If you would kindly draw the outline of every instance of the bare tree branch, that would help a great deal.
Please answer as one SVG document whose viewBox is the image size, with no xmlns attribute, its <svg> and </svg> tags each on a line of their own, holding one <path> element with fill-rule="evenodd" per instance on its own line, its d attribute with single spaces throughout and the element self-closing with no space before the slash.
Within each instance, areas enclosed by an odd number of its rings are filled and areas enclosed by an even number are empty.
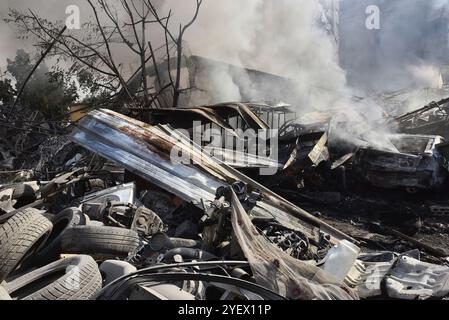
<svg viewBox="0 0 449 320">
<path fill-rule="evenodd" d="M 41 56 L 33 68 L 28 75 L 17 94 L 16 98 L 12 107 L 9 113 L 8 112 L 7 120 L 8 120 L 15 108 L 17 104 L 17 103 L 21 96 L 28 82 L 33 74 L 51 50 L 56 43 L 56 41 L 53 41 L 48 47 L 45 52 L 43 52 Z M 66 26 L 58 33 L 58 38 L 67 30 L 67 26 Z"/>
<path fill-rule="evenodd" d="M 120 4 L 124 11 L 124 15 L 119 15 L 115 7 L 106 0 L 87 0 L 92 11 L 94 17 L 83 24 L 84 32 L 80 34 L 76 33 L 58 34 L 59 29 L 58 24 L 38 17 L 31 12 L 31 16 L 11 10 L 10 16 L 16 24 L 21 26 L 24 33 L 34 36 L 38 41 L 37 45 L 45 50 L 53 43 L 53 49 L 49 49 L 49 55 L 72 62 L 70 70 L 80 74 L 87 72 L 88 76 L 87 83 L 91 83 L 102 90 L 109 90 L 113 94 L 108 97 L 114 97 L 119 101 L 130 99 L 136 105 L 140 103 L 145 107 L 156 107 L 167 106 L 169 101 L 172 106 L 178 106 L 180 94 L 188 90 L 180 88 L 182 72 L 183 40 L 184 35 L 197 19 L 203 0 L 196 0 L 196 9 L 192 19 L 184 25 L 180 25 L 175 36 L 170 27 L 173 10 L 169 10 L 168 15 L 163 17 L 153 4 L 152 0 L 120 0 Z M 124 67 L 118 59 L 115 49 L 115 45 L 121 45 L 139 58 L 139 65 L 134 75 L 125 81 L 129 76 L 124 74 Z M 156 50 L 148 36 L 150 23 L 160 27 L 165 43 Z M 148 71 L 147 67 L 149 63 L 154 67 L 154 74 L 151 74 L 153 83 L 149 83 Z M 156 57 L 160 49 L 163 54 L 161 59 Z M 138 74 L 139 80 L 135 81 Z"/>
<path fill-rule="evenodd" d="M 180 24 L 180 30 L 177 43 L 177 70 L 175 87 L 174 94 L 173 102 L 173 106 L 176 107 L 178 106 L 180 94 L 181 94 L 180 89 L 181 68 L 182 60 L 183 42 L 183 38 L 184 34 L 189 27 L 193 25 L 198 16 L 201 5 L 203 0 L 197 0 L 196 10 L 194 15 L 192 19 L 188 24 L 183 27 Z"/>
<path fill-rule="evenodd" d="M 34 14 L 33 12 L 32 14 L 36 22 L 40 27 L 52 40 L 57 42 L 64 46 L 69 52 L 72 56 L 84 64 L 88 66 L 94 70 L 100 73 L 104 74 L 108 76 L 116 77 L 118 76 L 114 73 L 110 73 L 100 69 L 96 67 L 92 64 L 88 63 L 86 59 L 84 59 L 75 53 L 66 43 L 61 40 L 61 37 L 56 37 L 51 34 L 50 30 L 48 30 L 45 27 Z M 82 44 L 91 50 L 95 56 L 99 57 L 102 61 L 105 58 L 101 59 L 101 54 L 95 49 L 91 48 L 91 47 L 84 44 Z M 74 40 L 79 41 L 78 39 L 74 38 Z M 69 36 L 69 38 L 71 38 L 72 39 L 73 38 Z M 109 65 L 106 66 L 110 67 Z"/>
<path fill-rule="evenodd" d="M 118 17 L 113 17 L 112 13 L 109 6 L 106 2 L 102 0 L 98 0 L 100 4 L 103 8 L 106 14 L 109 18 L 115 25 L 120 36 L 125 44 L 135 53 L 139 55 L 140 55 L 140 51 L 135 49 L 133 45 L 122 32 L 120 27 L 118 23 Z"/>
<path fill-rule="evenodd" d="M 120 81 L 124 89 L 132 100 L 134 100 L 134 98 L 129 91 L 128 87 L 123 78 L 120 74 L 114 61 L 111 49 L 109 43 L 108 39 L 105 34 L 102 26 L 99 19 L 97 10 L 95 6 L 93 4 L 91 0 L 87 0 L 91 7 L 94 13 L 97 24 L 99 28 L 99 30 L 102 36 L 106 46 L 110 61 L 113 67 L 113 69 L 117 74 Z"/>
</svg>

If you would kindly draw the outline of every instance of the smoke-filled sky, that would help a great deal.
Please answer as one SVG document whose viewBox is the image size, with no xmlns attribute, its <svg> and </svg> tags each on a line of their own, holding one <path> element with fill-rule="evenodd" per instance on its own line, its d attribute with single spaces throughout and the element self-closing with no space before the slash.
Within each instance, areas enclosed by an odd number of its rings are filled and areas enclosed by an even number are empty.
<svg viewBox="0 0 449 320">
<path fill-rule="evenodd" d="M 368 90 L 378 91 L 403 89 L 412 86 L 433 86 L 438 79 L 440 65 L 449 63 L 449 0 L 343 0 L 341 4 L 340 18 L 341 34 L 340 52 L 342 64 L 348 71 L 348 81 L 353 85 Z M 369 5 L 377 5 L 380 10 L 380 30 L 370 30 L 365 27 L 366 18 L 365 11 Z"/>
<path fill-rule="evenodd" d="M 321 7 L 318 1 L 302 0 L 246 0 L 206 1 L 202 12 L 203 16 L 193 27 L 188 37 L 192 51 L 197 52 L 209 57 L 283 76 L 293 80 L 296 90 L 291 94 L 300 99 L 294 102 L 302 105 L 306 105 L 312 102 L 318 107 L 332 104 L 347 97 L 345 75 L 338 65 L 337 50 L 332 40 L 323 29 L 318 27 L 318 23 L 321 13 Z M 215 81 L 221 85 L 223 95 L 220 100 L 234 100 L 239 98 L 238 92 L 226 75 L 218 74 L 220 78 Z M 175 0 L 165 1 L 167 7 L 173 4 Z M 183 6 L 188 6 L 188 1 L 183 1 Z M 292 97 L 284 97 L 287 101 Z"/>
<path fill-rule="evenodd" d="M 320 14 L 318 1 L 306 0 L 204 0 L 198 20 L 188 32 L 185 38 L 188 42 L 192 53 L 285 76 L 293 79 L 297 84 L 299 96 L 313 96 L 319 94 L 325 104 L 335 98 L 334 93 L 345 89 L 345 76 L 338 66 L 335 48 L 322 30 L 316 28 L 315 23 Z M 52 19 L 64 19 L 66 5 L 76 4 L 81 7 L 81 16 L 85 19 L 92 13 L 84 0 L 35 0 L 31 1 L 19 0 L 1 0 L 1 14 L 5 15 L 8 7 L 25 9 L 29 7 L 39 15 Z M 173 25 L 176 26 L 178 21 L 188 21 L 193 13 L 196 0 L 163 0 L 163 11 L 173 9 L 174 14 Z M 16 48 L 26 45 L 15 39 L 14 28 L 2 23 L 0 55 L 0 64 L 4 64 L 5 58 L 13 56 Z M 223 100 L 235 100 L 239 98 L 232 83 L 226 81 L 226 75 L 221 75 L 220 82 Z M 324 83 L 323 78 L 329 80 Z"/>
<path fill-rule="evenodd" d="M 449 61 L 449 16 L 449 0 L 340 0 L 340 49 L 319 22 L 323 15 L 323 8 L 320 3 L 333 1 L 322 0 L 204 0 L 198 19 L 185 36 L 192 53 L 225 62 L 284 76 L 292 81 L 294 89 L 287 95 L 280 97 L 283 101 L 293 104 L 299 112 L 334 109 L 333 119 L 349 123 L 349 128 L 340 128 L 337 134 L 353 136 L 356 129 L 369 134 L 363 138 L 373 144 L 388 145 L 381 140 L 385 136 L 379 129 L 373 130 L 369 123 L 382 117 L 383 108 L 371 103 L 355 103 L 351 98 L 361 90 L 368 95 L 376 91 L 398 90 L 407 87 L 423 87 L 433 85 L 438 75 L 439 64 Z M 39 15 L 48 19 L 66 19 L 65 9 L 69 5 L 78 5 L 81 9 L 81 20 L 88 20 L 92 13 L 86 0 L 0 0 L 0 14 L 5 17 L 8 7 L 25 10 L 29 7 Z M 214 101 L 241 101 L 241 83 L 247 84 L 246 92 L 259 89 L 247 79 L 245 72 L 234 74 L 225 69 L 218 72 L 211 72 L 209 81 L 211 85 Z M 195 7 L 196 0 L 154 0 L 164 17 L 169 8 L 175 13 L 172 21 L 175 32 L 179 22 L 189 22 Z M 0 21 L 0 68 L 4 65 L 7 57 L 13 57 L 17 48 L 32 49 L 31 44 L 17 40 L 13 28 Z M 367 30 L 365 23 L 367 16 L 365 10 L 368 5 L 377 5 L 380 10 L 380 30 Z M 136 58 L 119 50 L 117 54 L 119 62 L 132 64 Z M 153 40 L 163 42 L 163 37 L 151 30 L 149 36 Z M 351 126 L 352 121 L 361 124 L 356 128 Z M 112 4 L 119 0 L 107 0 Z"/>
<path fill-rule="evenodd" d="M 40 16 L 47 17 L 53 19 L 62 19 L 66 16 L 65 11 L 68 5 L 84 5 L 86 1 L 82 0 L 0 0 L 0 17 L 2 21 L 0 21 L 0 66 L 3 66 L 7 57 L 14 57 L 15 52 L 18 48 L 31 47 L 29 42 L 17 40 L 17 35 L 13 27 L 3 22 L 3 18 L 7 17 L 8 8 L 21 9 L 25 10 L 29 8 Z"/>
<path fill-rule="evenodd" d="M 188 32 L 186 38 L 193 53 L 285 76 L 293 80 L 297 88 L 296 96 L 302 96 L 301 104 L 327 105 L 341 101 L 345 103 L 350 93 L 346 81 L 347 77 L 351 85 L 368 90 L 395 90 L 408 85 L 427 85 L 433 82 L 438 72 L 438 65 L 446 56 L 449 36 L 443 25 L 437 30 L 429 29 L 428 20 L 438 19 L 442 8 L 449 7 L 449 0 L 341 0 L 341 35 L 342 43 L 341 58 L 346 71 L 340 68 L 335 46 L 323 30 L 315 26 L 321 12 L 318 0 L 204 0 L 198 20 Z M 0 16 L 5 17 L 8 8 L 25 9 L 30 8 L 39 15 L 51 19 L 66 19 L 65 9 L 69 5 L 80 5 L 82 19 L 87 19 L 91 12 L 86 0 L 0 0 Z M 4 67 L 6 57 L 13 57 L 16 49 L 23 47 L 30 49 L 30 44 L 16 39 L 13 26 L 0 22 L 0 68 Z M 165 0 L 160 2 L 165 9 L 170 8 L 174 10 L 175 20 L 186 21 L 192 16 L 195 0 Z M 369 33 L 365 27 L 365 7 L 373 3 L 381 8 L 381 29 Z M 219 99 L 228 100 L 238 99 L 238 92 L 226 75 L 221 74 L 217 81 L 221 86 L 223 95 Z M 449 20 L 442 19 L 443 24 Z M 118 0 L 109 0 L 113 3 Z"/>
</svg>

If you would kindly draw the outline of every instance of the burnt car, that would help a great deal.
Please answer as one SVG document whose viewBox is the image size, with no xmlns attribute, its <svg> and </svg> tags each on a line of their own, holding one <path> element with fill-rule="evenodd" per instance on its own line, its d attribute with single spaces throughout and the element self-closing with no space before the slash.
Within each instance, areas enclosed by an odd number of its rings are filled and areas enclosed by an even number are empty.
<svg viewBox="0 0 449 320">
<path fill-rule="evenodd" d="M 356 152 L 353 159 L 353 167 L 357 175 L 365 181 L 375 186 L 385 188 L 404 188 L 409 192 L 413 193 L 421 189 L 435 189 L 441 187 L 445 182 L 448 176 L 448 172 L 445 166 L 445 159 L 436 146 L 446 141 L 440 136 L 414 135 L 398 134 L 389 136 L 389 139 L 396 148 L 397 152 L 381 150 L 376 148 L 359 148 Z"/>
</svg>

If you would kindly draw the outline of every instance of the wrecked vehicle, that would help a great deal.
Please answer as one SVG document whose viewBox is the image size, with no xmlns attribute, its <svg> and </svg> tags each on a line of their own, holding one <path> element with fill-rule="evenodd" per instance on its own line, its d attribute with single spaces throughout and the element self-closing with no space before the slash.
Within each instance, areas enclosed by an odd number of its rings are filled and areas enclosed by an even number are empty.
<svg viewBox="0 0 449 320">
<path fill-rule="evenodd" d="M 304 116 L 299 120 L 287 120 L 294 114 L 289 106 L 271 106 L 271 113 L 268 104 L 249 104 L 230 103 L 219 105 L 180 109 L 149 110 L 151 123 L 161 125 L 170 125 L 177 129 L 186 129 L 191 140 L 197 133 L 191 124 L 197 121 L 206 127 L 209 123 L 218 127 L 220 138 L 229 134 L 234 135 L 232 142 L 222 141 L 215 142 L 213 138 L 201 142 L 201 146 L 214 157 L 220 159 L 229 165 L 251 175 L 250 168 L 274 167 L 279 170 L 286 169 L 294 162 L 306 158 L 311 159 L 313 163 L 303 163 L 299 168 L 309 165 L 319 166 L 323 161 L 329 161 L 333 158 L 332 171 L 336 170 L 346 162 L 351 162 L 354 176 L 360 177 L 359 182 L 383 188 L 401 188 L 413 193 L 420 189 L 436 189 L 444 185 L 447 177 L 446 160 L 443 154 L 439 152 L 437 146 L 445 142 L 444 138 L 439 136 L 408 135 L 404 134 L 389 134 L 382 137 L 381 143 L 374 143 L 375 137 L 365 141 L 362 133 L 360 137 L 355 136 L 350 140 L 346 137 L 334 136 L 335 125 L 327 113 L 317 113 Z M 254 155 L 249 146 L 241 142 L 244 146 L 243 153 L 236 149 L 240 140 L 244 141 L 245 136 L 239 136 L 247 128 L 256 130 L 278 128 L 278 136 L 272 138 L 279 139 L 278 157 L 273 159 L 262 154 Z M 319 140 L 327 133 L 325 140 Z M 266 124 L 261 117 L 269 121 Z M 183 116 L 178 116 L 181 109 Z M 174 111 L 179 113 L 174 117 Z M 264 144 L 259 139 L 258 144 Z M 325 144 L 320 146 L 320 141 Z"/>
<path fill-rule="evenodd" d="M 353 166 L 356 173 L 364 180 L 375 186 L 386 188 L 405 188 L 409 193 L 414 193 L 419 189 L 436 189 L 442 186 L 446 181 L 448 175 L 448 171 L 445 167 L 445 159 L 436 146 L 444 142 L 444 138 L 439 136 L 403 135 L 393 135 L 388 137 L 393 145 L 397 148 L 398 152 L 392 152 L 368 148 L 361 148 L 354 153 Z"/>
</svg>

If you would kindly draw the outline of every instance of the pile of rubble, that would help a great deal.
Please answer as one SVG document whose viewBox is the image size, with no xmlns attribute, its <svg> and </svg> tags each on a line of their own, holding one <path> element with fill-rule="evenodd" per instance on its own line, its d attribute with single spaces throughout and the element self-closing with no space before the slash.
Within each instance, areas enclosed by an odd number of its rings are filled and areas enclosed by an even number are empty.
<svg viewBox="0 0 449 320">
<path fill-rule="evenodd" d="M 71 146 L 57 162 L 62 164 L 50 181 L 39 180 L 3 185 L 0 192 L 0 299 L 61 300 L 65 299 L 258 300 L 294 299 L 345 300 L 384 298 L 401 299 L 445 298 L 449 293 L 449 266 L 445 247 L 430 244 L 413 237 L 427 226 L 426 213 L 437 215 L 446 222 L 445 209 L 449 201 L 432 195 L 447 185 L 447 162 L 444 150 L 444 137 L 400 134 L 388 137 L 385 148 L 374 147 L 360 135 L 349 141 L 336 136 L 333 122 L 323 121 L 308 125 L 286 120 L 294 114 L 285 106 L 234 103 L 178 110 L 132 110 L 133 118 L 108 110 L 92 111 L 78 123 L 69 136 Z M 223 155 L 233 150 L 206 147 L 195 142 L 190 124 L 198 119 L 238 137 L 237 130 L 247 128 L 260 129 L 279 128 L 279 159 L 244 154 L 235 154 L 231 163 Z M 260 168 L 277 167 L 277 175 L 262 176 L 257 173 Z M 409 230 L 395 230 L 394 214 L 407 225 Z M 190 161 L 173 162 L 173 150 Z M 386 207 L 390 209 L 375 216 L 370 213 Z M 396 200 L 396 208 L 389 207 Z"/>
</svg>

